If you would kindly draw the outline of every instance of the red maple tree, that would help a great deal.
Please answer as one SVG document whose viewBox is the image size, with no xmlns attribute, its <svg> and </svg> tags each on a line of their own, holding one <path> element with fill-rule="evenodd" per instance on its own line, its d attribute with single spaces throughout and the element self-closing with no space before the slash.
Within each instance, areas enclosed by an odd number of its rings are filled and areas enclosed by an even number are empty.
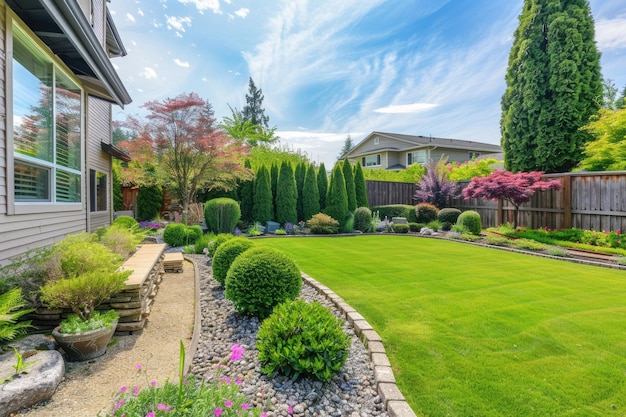
<svg viewBox="0 0 626 417">
<path fill-rule="evenodd" d="M 477 198 L 492 200 L 502 199 L 511 203 L 515 207 L 514 224 L 516 228 L 518 223 L 519 206 L 523 203 L 528 202 L 537 191 L 542 191 L 552 189 L 560 189 L 562 186 L 560 182 L 556 180 L 548 181 L 542 180 L 543 172 L 522 172 L 514 173 L 504 170 L 497 170 L 488 176 L 484 177 L 474 177 L 469 184 L 463 191 L 464 199 Z"/>
</svg>

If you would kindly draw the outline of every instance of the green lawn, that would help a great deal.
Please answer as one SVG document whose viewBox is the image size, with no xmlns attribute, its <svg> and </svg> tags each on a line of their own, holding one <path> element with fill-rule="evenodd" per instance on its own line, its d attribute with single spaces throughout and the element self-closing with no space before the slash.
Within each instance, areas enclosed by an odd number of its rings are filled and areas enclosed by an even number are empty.
<svg viewBox="0 0 626 417">
<path fill-rule="evenodd" d="M 491 249 L 451 241 L 403 236 L 359 236 L 349 237 L 258 239 L 255 244 L 277 247 L 292 256 L 302 270 L 332 289 L 362 314 L 383 338 L 399 387 L 416 414 L 426 416 L 585 416 L 626 415 L 626 275 L 623 271 L 594 267 Z"/>
</svg>

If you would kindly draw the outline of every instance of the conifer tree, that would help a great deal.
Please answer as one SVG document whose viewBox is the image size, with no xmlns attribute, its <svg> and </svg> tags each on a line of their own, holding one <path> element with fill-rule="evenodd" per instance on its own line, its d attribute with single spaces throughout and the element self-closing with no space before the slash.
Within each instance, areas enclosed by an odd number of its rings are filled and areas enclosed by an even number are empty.
<svg viewBox="0 0 626 417">
<path fill-rule="evenodd" d="M 346 185 L 346 189 L 348 204 L 348 209 L 351 213 L 357 208 L 356 199 L 356 194 L 355 189 L 354 174 L 352 166 L 347 158 L 343 163 L 342 168 L 345 181 Z"/>
<path fill-rule="evenodd" d="M 265 110 L 262 106 L 264 96 L 261 89 L 257 89 L 255 84 L 251 77 L 249 79 L 249 92 L 246 96 L 246 104 L 243 108 L 242 112 L 244 121 L 248 121 L 255 125 L 257 125 L 265 128 L 269 128 L 269 117 L 265 114 Z"/>
<path fill-rule="evenodd" d="M 317 180 L 318 188 L 320 199 L 319 207 L 322 212 L 326 206 L 326 198 L 328 187 L 328 178 L 327 174 L 326 169 L 323 162 L 322 162 L 319 167 L 317 171 Z"/>
<path fill-rule="evenodd" d="M 600 56 L 594 40 L 594 24 L 589 5 L 587 0 L 525 0 L 510 54 L 506 78 L 507 87 L 502 99 L 501 140 L 505 155 L 505 167 L 512 172 L 525 171 L 567 172 L 581 160 L 584 144 L 591 139 L 589 133 L 578 129 L 587 123 L 591 115 L 596 114 L 602 99 L 602 79 L 600 71 Z"/>
<path fill-rule="evenodd" d="M 302 195 L 307 166 L 304 162 L 300 162 L 295 168 L 295 175 L 297 194 L 297 216 L 298 220 L 303 220 L 303 202 Z"/>
<path fill-rule="evenodd" d="M 314 215 L 320 213 L 319 198 L 319 192 L 317 184 L 317 179 L 314 165 L 310 164 L 306 170 L 302 194 L 302 203 L 303 211 L 301 219 L 306 222 Z"/>
<path fill-rule="evenodd" d="M 277 181 L 276 204 L 276 221 L 282 224 L 289 223 L 297 223 L 297 188 L 294 173 L 290 163 L 284 161 L 281 165 Z"/>
<path fill-rule="evenodd" d="M 276 195 L 277 195 L 276 191 L 277 183 L 279 172 L 279 165 L 277 164 L 272 164 L 270 171 L 270 175 L 271 187 L 273 207 L 274 212 L 273 214 L 273 218 L 276 219 L 276 206 L 277 208 L 276 199 Z"/>
<path fill-rule="evenodd" d="M 244 180 L 240 183 L 239 188 L 239 196 L 241 212 L 241 220 L 247 223 L 253 222 L 254 218 L 253 212 L 254 204 L 254 182 L 251 178 L 251 180 Z M 244 166 L 247 169 L 251 170 L 251 164 L 249 159 L 246 159 Z"/>
<path fill-rule="evenodd" d="M 368 207 L 368 203 L 366 183 L 363 172 L 360 162 L 357 161 L 354 166 L 354 177 L 356 200 L 357 207 Z"/>
<path fill-rule="evenodd" d="M 260 222 L 263 225 L 273 218 L 273 208 L 269 172 L 265 166 L 261 166 L 257 171 L 254 181 L 253 212 L 254 221 Z"/>
<path fill-rule="evenodd" d="M 346 222 L 349 214 L 347 193 L 346 191 L 345 180 L 343 175 L 342 164 L 338 162 L 334 167 L 330 178 L 326 201 L 326 206 L 323 212 L 339 222 L 340 230 L 345 231 Z"/>
</svg>

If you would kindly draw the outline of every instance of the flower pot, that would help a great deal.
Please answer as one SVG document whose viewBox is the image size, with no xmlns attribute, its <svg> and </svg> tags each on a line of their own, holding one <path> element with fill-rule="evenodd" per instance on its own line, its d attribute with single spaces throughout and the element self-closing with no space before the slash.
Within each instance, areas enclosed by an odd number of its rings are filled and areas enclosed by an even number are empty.
<svg viewBox="0 0 626 417">
<path fill-rule="evenodd" d="M 56 328 L 51 332 L 58 346 L 62 348 L 66 355 L 69 361 L 84 361 L 96 358 L 103 355 L 107 351 L 107 346 L 117 326 L 117 320 L 112 323 L 111 328 L 104 327 L 86 332 L 74 334 L 59 333 L 60 326 Z"/>
</svg>

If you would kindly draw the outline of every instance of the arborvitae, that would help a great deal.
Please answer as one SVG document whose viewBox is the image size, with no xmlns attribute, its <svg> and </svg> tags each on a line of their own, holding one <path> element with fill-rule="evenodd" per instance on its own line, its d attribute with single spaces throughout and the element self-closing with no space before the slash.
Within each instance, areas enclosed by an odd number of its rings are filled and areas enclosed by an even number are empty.
<svg viewBox="0 0 626 417">
<path fill-rule="evenodd" d="M 526 171 L 567 172 L 581 161 L 584 143 L 592 139 L 589 133 L 578 129 L 587 123 L 590 116 L 597 113 L 602 97 L 602 85 L 600 67 L 600 56 L 594 40 L 594 23 L 587 0 L 525 0 L 510 54 L 506 78 L 507 87 L 502 99 L 502 115 L 501 122 L 502 144 L 505 154 L 505 168 L 513 172 Z"/>
<path fill-rule="evenodd" d="M 290 163 L 284 161 L 281 165 L 277 182 L 276 203 L 276 221 L 282 224 L 289 223 L 295 224 L 297 221 L 297 191 L 295 177 Z"/>
<path fill-rule="evenodd" d="M 253 211 L 254 203 L 254 187 L 253 180 L 245 180 L 240 183 L 239 188 L 239 194 L 241 213 L 241 220 L 247 223 L 251 223 L 254 219 Z M 250 159 L 245 159 L 244 168 L 251 169 Z"/>
<path fill-rule="evenodd" d="M 342 166 L 343 173 L 346 185 L 346 190 L 348 202 L 348 209 L 351 213 L 356 209 L 357 205 L 356 200 L 355 186 L 353 169 L 351 164 L 348 159 L 345 159 Z"/>
<path fill-rule="evenodd" d="M 272 194 L 273 210 L 273 218 L 276 219 L 276 209 L 277 205 L 276 198 L 277 193 L 276 192 L 277 183 L 279 172 L 279 166 L 276 164 L 272 164 L 270 171 L 271 190 Z"/>
<path fill-rule="evenodd" d="M 357 207 L 368 207 L 368 202 L 366 184 L 364 176 L 360 162 L 357 161 L 354 166 L 354 174 L 355 190 Z"/>
<path fill-rule="evenodd" d="M 349 214 L 347 194 L 342 168 L 342 164 L 338 162 L 333 169 L 330 180 L 326 200 L 326 206 L 323 212 L 339 222 L 340 230 L 345 230 L 346 221 Z"/>
<path fill-rule="evenodd" d="M 302 195 L 307 166 L 303 161 L 296 166 L 295 171 L 295 176 L 297 192 L 297 216 L 298 220 L 307 220 L 303 218 L 303 206 Z"/>
<path fill-rule="evenodd" d="M 255 176 L 254 183 L 253 208 L 253 213 L 254 221 L 259 222 L 263 225 L 268 221 L 273 219 L 273 207 L 269 174 L 268 170 L 265 166 L 261 166 L 257 171 Z"/>
<path fill-rule="evenodd" d="M 316 174 L 314 165 L 310 164 L 306 170 L 302 194 L 302 202 L 303 212 L 300 220 L 307 221 L 314 215 L 320 213 L 319 198 L 319 190 L 318 190 Z"/>
<path fill-rule="evenodd" d="M 158 217 L 159 214 L 162 207 L 163 197 L 162 188 L 157 185 L 150 185 L 148 186 L 140 187 L 137 196 L 137 219 L 141 221 L 152 220 Z"/>
<path fill-rule="evenodd" d="M 326 206 L 326 198 L 328 187 L 328 179 L 326 169 L 323 162 L 319 166 L 317 173 L 317 182 L 320 199 L 319 203 L 320 209 L 322 212 Z"/>
</svg>

